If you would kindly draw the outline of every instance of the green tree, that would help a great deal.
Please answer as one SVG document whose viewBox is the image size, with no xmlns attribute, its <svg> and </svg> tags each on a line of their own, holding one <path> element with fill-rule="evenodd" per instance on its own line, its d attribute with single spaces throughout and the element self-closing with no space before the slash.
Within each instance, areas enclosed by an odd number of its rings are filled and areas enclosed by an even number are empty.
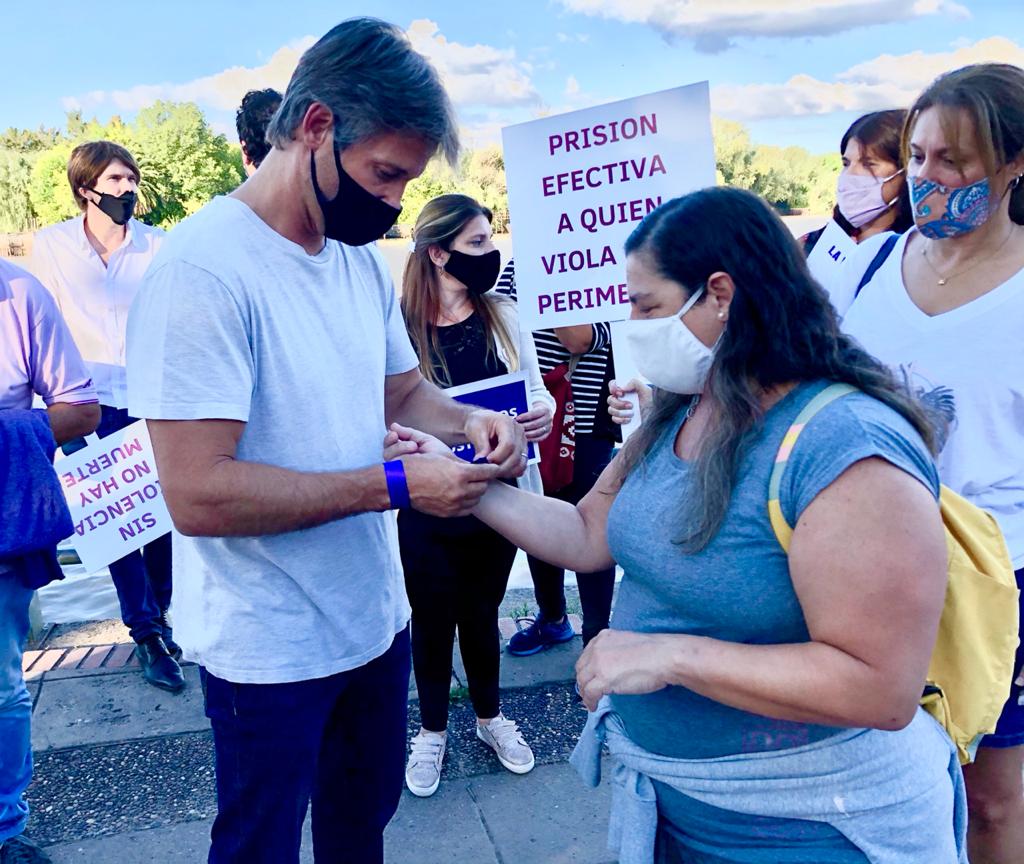
<svg viewBox="0 0 1024 864">
<path fill-rule="evenodd" d="M 32 206 L 41 224 L 46 225 L 72 218 L 80 212 L 75 202 L 67 181 L 67 163 L 73 144 L 67 141 L 39 155 L 32 167 L 29 191 Z"/>
<path fill-rule="evenodd" d="M 245 179 L 231 153 L 226 138 L 213 132 L 199 108 L 192 103 L 171 103 L 160 101 L 140 112 L 131 131 L 135 146 L 133 153 L 140 162 L 140 170 L 151 172 L 161 200 L 156 202 L 152 215 L 155 224 L 171 224 L 197 211 L 216 195 L 227 193 L 236 187 Z"/>
<path fill-rule="evenodd" d="M 35 212 L 32 205 L 29 189 L 31 174 L 31 163 L 24 153 L 10 150 L 0 149 L 0 232 L 21 232 L 33 227 L 35 220 Z"/>
<path fill-rule="evenodd" d="M 11 127 L 0 133 L 0 150 L 7 150 L 22 154 L 28 154 L 41 152 L 51 148 L 59 142 L 63 136 L 59 129 L 40 126 L 38 130 L 19 129 Z"/>
<path fill-rule="evenodd" d="M 461 161 L 458 182 L 458 191 L 471 196 L 492 210 L 494 231 L 503 232 L 507 230 L 509 221 L 507 190 L 503 154 L 497 145 L 492 146 L 466 151 Z"/>
<path fill-rule="evenodd" d="M 741 123 L 712 117 L 712 130 L 715 154 L 717 183 L 748 189 L 753 185 L 754 177 L 752 166 L 755 155 L 755 150 L 747 130 Z"/>
<path fill-rule="evenodd" d="M 397 223 L 408 227 L 414 225 L 423 207 L 427 202 L 440 195 L 457 191 L 455 176 L 449 167 L 440 160 L 433 159 L 421 175 L 408 183 L 402 198 L 402 210 Z"/>
</svg>

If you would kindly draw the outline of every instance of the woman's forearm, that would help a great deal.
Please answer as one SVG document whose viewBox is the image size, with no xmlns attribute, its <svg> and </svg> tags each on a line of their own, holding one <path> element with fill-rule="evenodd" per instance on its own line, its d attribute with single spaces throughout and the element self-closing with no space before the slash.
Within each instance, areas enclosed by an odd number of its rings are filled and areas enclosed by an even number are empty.
<svg viewBox="0 0 1024 864">
<path fill-rule="evenodd" d="M 888 670 L 874 667 L 835 647 L 819 642 L 772 645 L 749 645 L 690 635 L 664 634 L 659 637 L 664 649 L 661 654 L 665 683 L 683 686 L 711 699 L 741 710 L 789 721 L 839 726 L 900 729 L 912 720 L 922 690 Z"/>
<path fill-rule="evenodd" d="M 493 482 L 475 510 L 474 515 L 530 555 L 554 565 L 579 572 L 597 572 L 613 565 L 605 535 L 605 521 L 601 513 L 588 512 L 563 501 L 530 493 L 500 482 Z"/>
</svg>

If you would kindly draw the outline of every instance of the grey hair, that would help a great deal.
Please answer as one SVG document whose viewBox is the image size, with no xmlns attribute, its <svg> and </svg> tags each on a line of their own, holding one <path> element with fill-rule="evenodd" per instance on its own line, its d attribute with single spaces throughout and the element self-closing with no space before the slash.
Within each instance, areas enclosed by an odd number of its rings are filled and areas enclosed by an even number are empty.
<svg viewBox="0 0 1024 864">
<path fill-rule="evenodd" d="M 453 167 L 457 162 L 459 150 L 457 125 L 453 108 L 436 70 L 424 56 L 416 52 L 402 30 L 396 26 L 375 18 L 361 17 L 346 20 L 334 27 L 303 54 L 291 78 L 282 102 L 267 128 L 267 140 L 280 149 L 288 144 L 312 103 L 317 101 L 329 108 L 334 116 L 334 140 L 340 150 L 376 134 L 384 132 L 401 132 L 414 134 L 433 144 Z"/>
</svg>

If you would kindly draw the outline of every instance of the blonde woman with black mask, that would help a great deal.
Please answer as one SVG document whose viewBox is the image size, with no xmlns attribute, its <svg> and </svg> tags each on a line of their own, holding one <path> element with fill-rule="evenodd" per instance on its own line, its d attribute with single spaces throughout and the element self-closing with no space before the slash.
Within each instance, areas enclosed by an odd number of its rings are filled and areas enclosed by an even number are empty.
<svg viewBox="0 0 1024 864">
<path fill-rule="evenodd" d="M 445 751 L 452 654 L 456 627 L 472 703 L 478 718 L 477 737 L 493 749 L 504 768 L 521 775 L 533 769 L 534 757 L 515 722 L 504 717 L 500 709 L 498 687 L 500 649 L 497 616 L 517 548 L 472 516 L 444 520 L 411 510 L 402 510 L 398 519 L 401 553 L 412 612 L 413 665 L 420 701 L 422 728 L 412 740 L 405 781 L 412 794 L 426 798 L 437 790 Z M 414 228 L 414 247 L 403 276 L 402 311 L 425 378 L 441 387 L 457 386 L 520 370 L 528 372 L 530 410 L 518 417 L 528 441 L 541 441 L 551 430 L 554 402 L 542 383 L 531 334 L 520 335 L 515 303 L 491 291 L 500 273 L 500 253 L 492 244 L 491 212 L 468 196 L 452 194 L 433 199 L 423 209 Z M 539 472 L 532 465 L 520 484 L 540 492 Z"/>
</svg>

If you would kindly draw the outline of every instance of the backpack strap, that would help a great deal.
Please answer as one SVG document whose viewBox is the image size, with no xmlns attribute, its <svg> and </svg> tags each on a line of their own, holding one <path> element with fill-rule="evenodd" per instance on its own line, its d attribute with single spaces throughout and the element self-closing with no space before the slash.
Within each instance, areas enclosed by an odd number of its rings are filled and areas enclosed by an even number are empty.
<svg viewBox="0 0 1024 864">
<path fill-rule="evenodd" d="M 769 483 L 768 510 L 770 521 L 776 537 L 783 550 L 788 552 L 793 530 L 783 515 L 779 496 L 783 474 L 797 440 L 810 420 L 821 410 L 838 398 L 853 392 L 857 392 L 857 388 L 845 383 L 835 383 L 826 387 L 806 404 L 797 416 L 783 438 L 776 457 Z"/>
<path fill-rule="evenodd" d="M 871 280 L 875 274 L 887 259 L 901 236 L 900 234 L 891 234 L 884 242 L 869 265 L 862 277 L 855 291 L 854 298 L 855 300 L 861 291 Z"/>
</svg>

